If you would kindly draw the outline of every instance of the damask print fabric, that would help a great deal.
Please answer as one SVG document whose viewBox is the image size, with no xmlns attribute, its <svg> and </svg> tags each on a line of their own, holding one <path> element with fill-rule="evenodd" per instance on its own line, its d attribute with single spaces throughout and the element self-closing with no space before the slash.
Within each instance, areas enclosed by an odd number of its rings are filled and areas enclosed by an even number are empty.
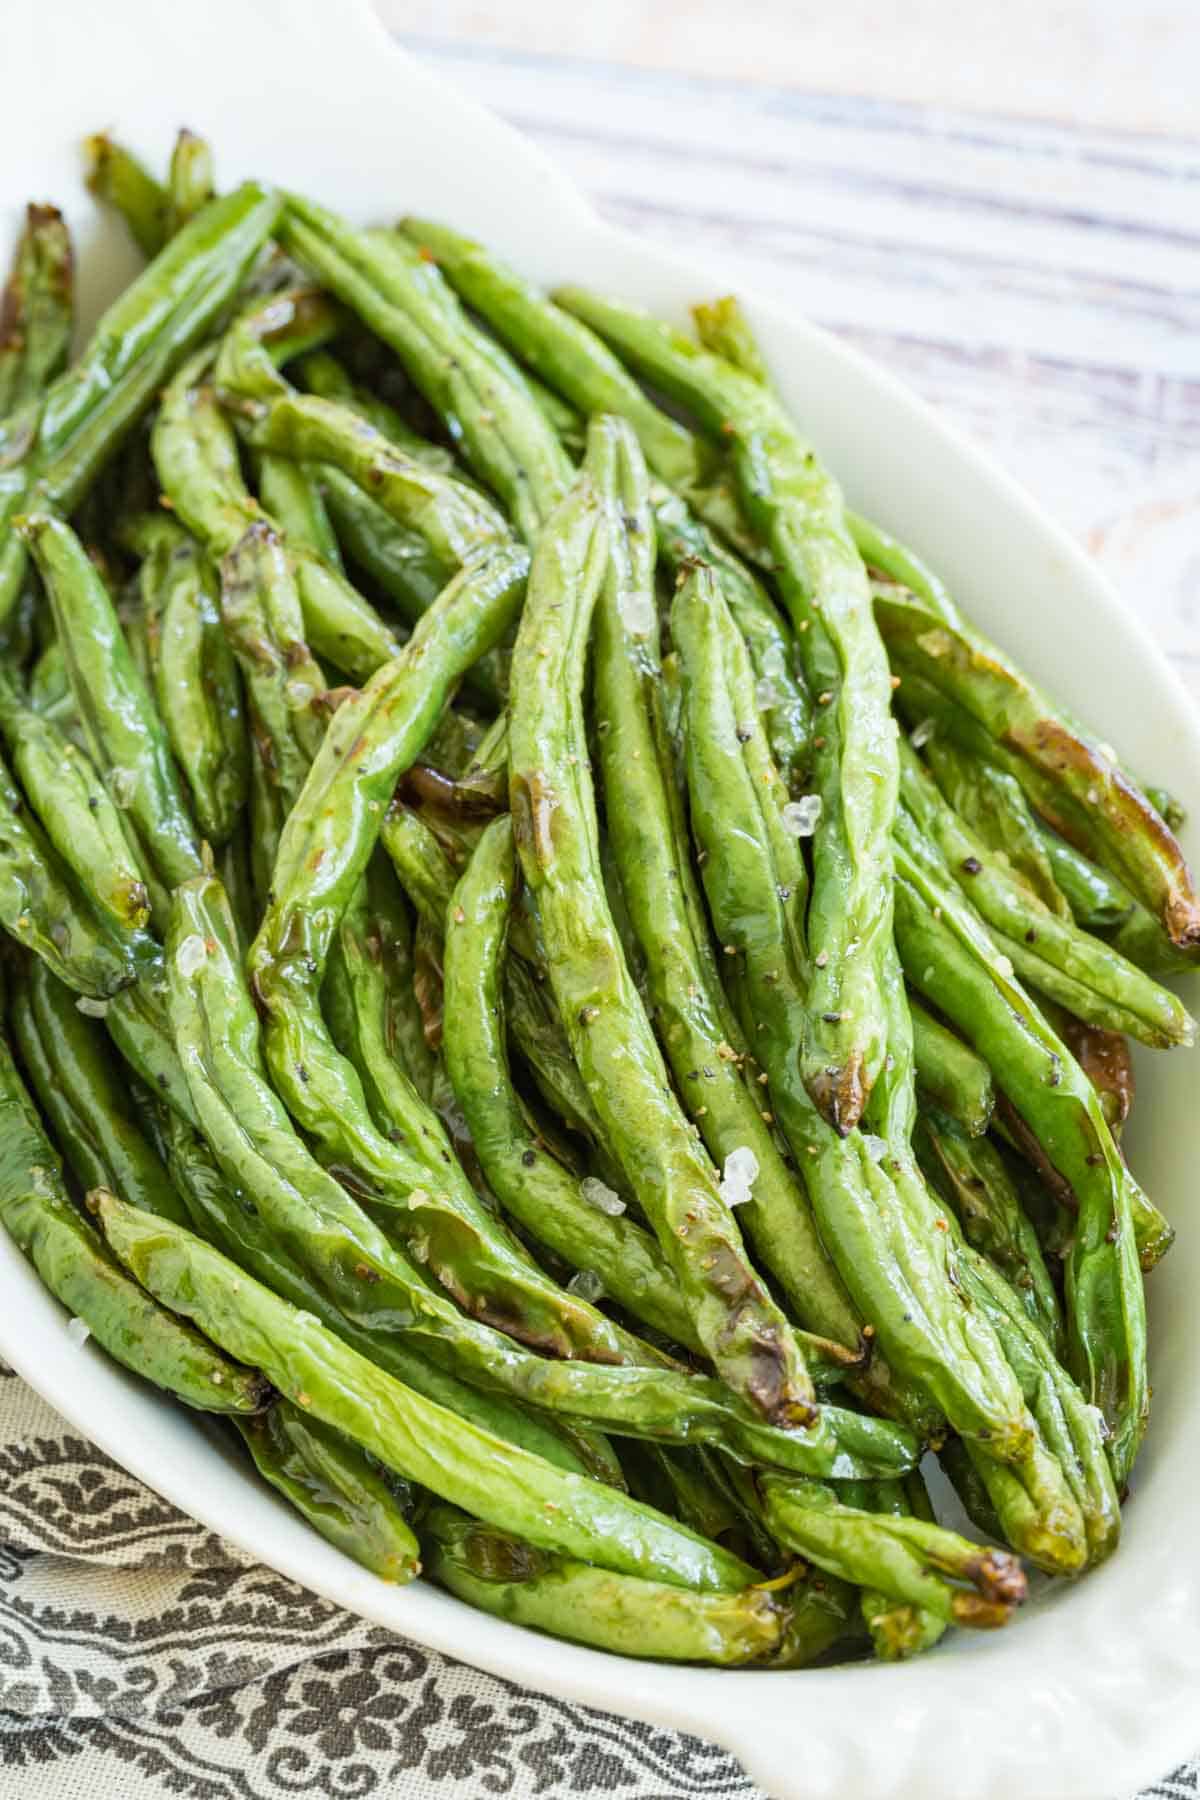
<svg viewBox="0 0 1200 1800">
<path fill-rule="evenodd" d="M 528 1692 L 413 1645 L 342 1611 L 259 1565 L 158 1498 L 83 1440 L 0 1363 L 0 1796 L 5 1800 L 138 1800 L 168 1793 L 191 1800 L 371 1800 L 527 1800 L 611 1796 L 616 1800 L 767 1800 L 726 1753 L 698 1741 Z M 1188 1766 L 1149 1790 L 1139 1800 L 1198 1800 L 1200 1766 Z"/>
</svg>

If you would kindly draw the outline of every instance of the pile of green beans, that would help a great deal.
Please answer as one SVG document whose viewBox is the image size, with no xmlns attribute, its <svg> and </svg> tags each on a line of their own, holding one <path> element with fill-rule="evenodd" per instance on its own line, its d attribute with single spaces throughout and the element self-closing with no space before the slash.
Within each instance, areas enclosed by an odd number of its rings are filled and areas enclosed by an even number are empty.
<svg viewBox="0 0 1200 1800">
<path fill-rule="evenodd" d="M 72 363 L 72 246 L 55 209 L 29 207 L 0 311 L 0 1221 L 66 1310 L 64 1327 L 184 1404 L 220 1417 L 251 1466 L 321 1535 L 383 1581 L 435 1580 L 469 1606 L 612 1653 L 728 1667 L 919 1655 L 951 1629 L 1005 1626 L 1027 1595 L 1025 1564 L 1073 1578 L 1112 1554 L 1150 1403 L 1144 1282 L 1174 1235 L 1117 1146 L 1135 1098 L 1128 1038 L 1162 1051 L 1192 1044 L 1195 1023 L 1163 979 L 1200 964 L 1200 900 L 1174 833 L 1183 815 L 983 637 L 918 553 L 852 512 L 782 396 L 736 299 L 698 303 L 695 338 L 618 300 L 569 288 L 552 297 L 442 223 L 359 230 L 311 200 L 251 182 L 222 195 L 208 144 L 182 131 L 162 180 L 107 135 L 88 140 L 89 183 L 147 260 Z M 938 1521 L 917 1463 L 932 1452 L 984 1542 Z"/>
</svg>

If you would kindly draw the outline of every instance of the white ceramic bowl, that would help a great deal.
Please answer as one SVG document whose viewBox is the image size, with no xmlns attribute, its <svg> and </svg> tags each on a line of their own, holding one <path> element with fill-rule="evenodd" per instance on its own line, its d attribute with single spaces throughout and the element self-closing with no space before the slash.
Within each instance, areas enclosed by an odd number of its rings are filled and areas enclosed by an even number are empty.
<svg viewBox="0 0 1200 1800">
<path fill-rule="evenodd" d="M 1173 1253 L 1151 1282 L 1155 1411 L 1119 1555 L 1076 1588 L 1059 1587 L 996 1637 L 957 1633 L 940 1654 L 911 1663 L 780 1674 L 654 1667 L 563 1644 L 474 1612 L 424 1582 L 398 1590 L 379 1582 L 316 1537 L 197 1422 L 112 1366 L 94 1346 L 70 1347 L 63 1314 L 0 1231 L 0 1353 L 73 1424 L 152 1488 L 265 1562 L 342 1605 L 419 1642 L 548 1692 L 720 1740 L 776 1800 L 1121 1800 L 1200 1743 L 1200 1561 L 1195 1526 L 1200 1464 L 1193 1405 L 1200 1378 L 1194 1295 L 1200 1288 L 1200 1234 L 1190 1196 L 1200 1158 L 1195 1065 L 1180 1054 L 1146 1066 L 1130 1148 L 1140 1176 L 1181 1230 Z M 697 267 L 605 226 L 566 181 L 508 127 L 437 82 L 389 43 L 363 0 L 213 0 L 179 8 L 151 0 L 10 0 L 5 10 L 6 100 L 0 115 L 0 245 L 29 197 L 61 203 L 78 237 L 84 309 L 92 316 L 130 273 L 111 220 L 100 221 L 81 184 L 79 138 L 105 125 L 161 166 L 181 122 L 212 136 L 223 184 L 251 173 L 297 187 L 366 222 L 415 210 L 479 233 L 534 277 L 603 287 L 682 319 L 688 300 L 739 285 L 737 267 Z M 750 299 L 750 311 L 783 392 L 858 506 L 913 542 L 944 574 L 975 620 L 1142 768 L 1164 778 L 1200 813 L 1200 729 L 1182 687 L 1079 550 L 1012 481 L 876 366 L 780 307 Z"/>
</svg>

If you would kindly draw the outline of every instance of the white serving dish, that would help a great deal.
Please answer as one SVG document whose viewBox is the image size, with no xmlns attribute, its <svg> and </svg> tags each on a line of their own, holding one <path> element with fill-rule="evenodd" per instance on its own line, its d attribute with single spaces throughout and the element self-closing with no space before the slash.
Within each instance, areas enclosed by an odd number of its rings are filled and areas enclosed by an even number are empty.
<svg viewBox="0 0 1200 1800">
<path fill-rule="evenodd" d="M 1195 1062 L 1176 1054 L 1146 1068 L 1130 1146 L 1139 1175 L 1181 1231 L 1173 1253 L 1151 1282 L 1155 1412 L 1119 1556 L 1076 1588 L 1056 1588 L 996 1637 L 957 1633 L 939 1654 L 902 1667 L 863 1666 L 788 1674 L 715 1672 L 645 1665 L 553 1641 L 474 1612 L 427 1584 L 391 1589 L 324 1544 L 218 1443 L 215 1434 L 110 1364 L 95 1347 L 71 1348 L 63 1315 L 0 1230 L 0 1353 L 72 1423 L 151 1487 L 258 1558 L 347 1608 L 443 1652 L 551 1693 L 721 1741 L 776 1800 L 1121 1800 L 1200 1743 L 1200 1556 L 1195 1533 L 1200 1447 L 1194 1422 L 1200 1367 L 1194 1296 L 1200 1289 L 1200 1230 L 1191 1196 L 1200 1158 Z M 604 287 L 682 319 L 688 300 L 739 285 L 737 267 L 702 268 L 608 227 L 537 152 L 504 124 L 442 85 L 388 41 L 364 0 L 212 0 L 183 8 L 148 0 L 9 0 L 3 25 L 8 75 L 0 124 L 0 244 L 6 244 L 26 198 L 51 199 L 66 208 L 80 248 L 80 281 L 89 317 L 130 273 L 111 220 L 101 222 L 81 183 L 80 137 L 106 125 L 160 165 L 181 122 L 212 136 L 223 184 L 251 173 L 308 191 L 365 223 L 416 210 L 477 232 L 535 277 Z M 750 299 L 750 311 L 783 392 L 858 506 L 904 535 L 937 565 L 978 623 L 1115 742 L 1134 765 L 1163 777 L 1200 814 L 1200 725 L 1178 680 L 1077 547 L 1010 479 L 877 366 L 780 306 Z"/>
</svg>

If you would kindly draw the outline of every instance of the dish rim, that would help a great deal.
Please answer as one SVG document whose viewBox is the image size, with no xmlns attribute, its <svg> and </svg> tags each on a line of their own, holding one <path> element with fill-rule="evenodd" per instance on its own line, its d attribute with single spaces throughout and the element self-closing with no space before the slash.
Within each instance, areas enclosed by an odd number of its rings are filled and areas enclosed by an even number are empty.
<svg viewBox="0 0 1200 1800">
<path fill-rule="evenodd" d="M 1138 1517 L 1139 1554 L 1127 1548 L 1075 1590 L 1060 1589 L 1009 1632 L 987 1640 L 961 1633 L 939 1653 L 907 1665 L 843 1665 L 793 1673 L 700 1670 L 642 1663 L 562 1643 L 477 1613 L 425 1583 L 393 1590 L 321 1542 L 252 1477 L 225 1482 L 240 1467 L 229 1454 L 211 1455 L 217 1438 L 87 1346 L 81 1353 L 66 1344 L 63 1312 L 0 1232 L 0 1290 L 26 1303 L 0 1309 L 0 1352 L 55 1408 L 132 1474 L 247 1552 L 337 1603 L 451 1656 L 562 1697 L 719 1740 L 777 1800 L 997 1800 L 1015 1790 L 1052 1800 L 1093 1800 L 1097 1791 L 1130 1791 L 1194 1748 L 1187 1707 L 1200 1669 L 1200 1558 L 1178 1565 L 1160 1528 L 1152 1542 Z M 20 146 L 20 163 L 50 144 L 64 116 L 86 131 L 107 66 L 113 91 L 146 110 L 114 121 L 138 148 L 163 131 L 163 101 L 145 98 L 162 43 L 189 51 L 180 84 L 191 123 L 204 130 L 229 101 L 204 105 L 204 83 L 222 80 L 221 35 L 236 23 L 241 58 L 272 55 L 272 107 L 344 76 L 366 100 L 399 102 L 428 130 L 464 200 L 461 223 L 480 229 L 495 193 L 519 193 L 527 215 L 491 233 L 511 256 L 524 239 L 536 270 L 540 238 L 558 234 L 617 272 L 613 284 L 653 305 L 730 277 L 608 225 L 537 149 L 397 46 L 364 0 L 342 5 L 334 51 L 322 0 L 212 0 L 173 35 L 151 0 L 123 0 L 107 13 L 104 40 L 73 64 L 71 19 L 84 27 L 92 12 L 84 0 L 17 0 L 16 55 L 38 56 L 67 77 L 44 113 L 22 94 L 1 128 Z M 1200 727 L 1181 679 L 1077 545 L 1002 468 L 887 371 L 751 285 L 744 292 L 785 391 L 814 367 L 844 395 L 847 414 L 869 396 L 881 416 L 911 432 L 923 455 L 898 466 L 880 520 L 896 529 L 909 514 L 916 460 L 927 483 L 949 469 L 967 516 L 930 555 L 960 590 L 968 584 L 967 543 L 990 542 L 999 517 L 1027 562 L 1074 596 L 1066 609 L 1116 643 L 1126 667 L 1161 701 L 1185 798 L 1200 807 Z M 1145 1609 L 1112 1633 L 1112 1597 L 1146 1585 L 1158 1572 L 1158 1630 L 1149 1634 Z M 1132 1511 L 1159 1516 L 1158 1496 L 1185 1445 L 1150 1443 L 1154 1475 Z M 1168 1416 L 1179 1415 L 1182 1383 L 1200 1377 L 1200 1355 L 1169 1370 Z M 1155 1284 L 1179 1288 L 1187 1258 L 1181 1240 Z M 1032 616 L 1019 615 L 1005 645 L 1027 661 Z M 1083 1640 L 1090 1646 L 1087 1670 L 1063 1672 L 1063 1651 Z M 995 1723 L 1021 1707 L 1021 1734 L 997 1739 Z M 98 292 L 121 259 L 93 257 Z M 865 1682 L 871 1682 L 870 1733 L 863 1733 Z M 324 94 L 329 121 L 352 116 Z M 1060 685 L 1074 705 L 1075 668 Z M 1185 1480 L 1200 1475 L 1194 1448 Z M 1083 645 L 1084 670 L 1101 666 Z M 797 1694 L 812 1702 L 797 1715 Z"/>
</svg>

